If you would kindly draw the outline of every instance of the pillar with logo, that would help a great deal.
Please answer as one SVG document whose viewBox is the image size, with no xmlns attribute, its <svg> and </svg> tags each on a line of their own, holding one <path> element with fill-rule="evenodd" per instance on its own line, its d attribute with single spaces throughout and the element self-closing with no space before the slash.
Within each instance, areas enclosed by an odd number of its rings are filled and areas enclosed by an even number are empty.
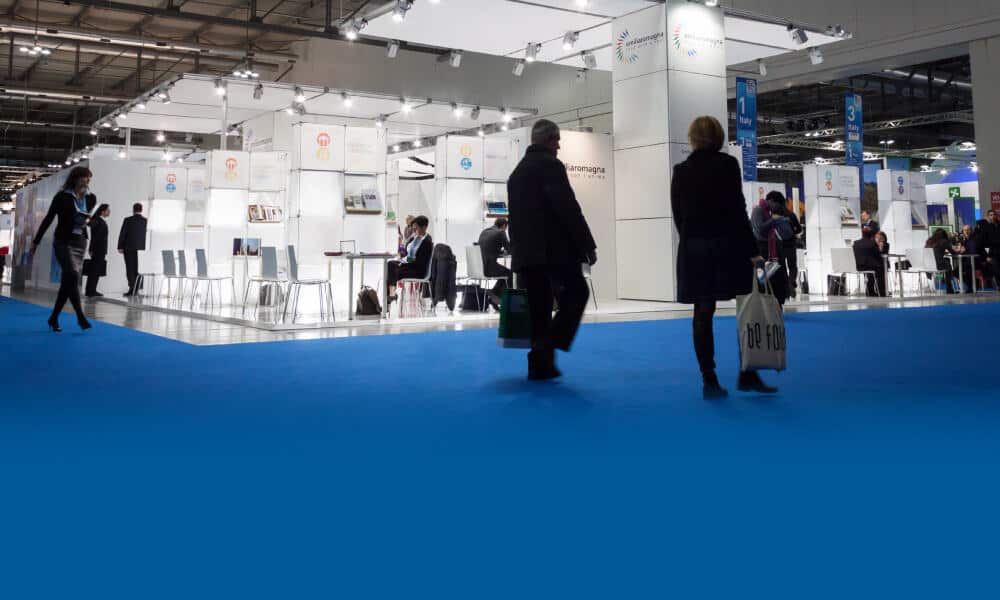
<svg viewBox="0 0 1000 600">
<path fill-rule="evenodd" d="M 806 224 L 807 262 L 805 266 L 808 276 L 810 294 L 825 294 L 827 290 L 827 278 L 833 271 L 832 249 L 851 248 L 853 242 L 861 237 L 860 210 L 860 172 L 857 167 L 842 165 L 824 165 L 814 164 L 805 166 L 803 170 L 806 201 Z"/>
<path fill-rule="evenodd" d="M 203 239 L 210 276 L 230 276 L 234 275 L 233 248 L 234 237 L 242 239 L 246 236 L 250 178 L 250 155 L 246 152 L 220 150 L 207 153 L 206 162 L 208 167 Z M 229 301 L 229 290 L 223 285 L 224 300 Z M 189 264 L 189 273 L 193 273 L 193 267 Z M 188 261 L 194 261 L 195 257 L 191 256 Z"/>
<path fill-rule="evenodd" d="M 476 243 L 484 225 L 485 206 L 484 197 L 484 139 L 479 137 L 448 135 L 437 139 L 435 150 L 435 177 L 436 198 L 431 204 L 431 214 L 426 215 L 430 221 L 430 234 L 436 243 L 447 243 L 452 249 L 458 262 L 458 274 L 466 273 L 466 248 Z"/>
<path fill-rule="evenodd" d="M 676 299 L 676 253 L 678 236 L 672 217 L 670 201 L 670 182 L 673 166 L 685 160 L 690 153 L 687 135 L 689 125 L 697 116 L 712 115 L 726 127 L 728 123 L 724 19 L 721 8 L 680 0 L 670 0 L 614 20 L 613 62 L 615 203 L 618 297 L 625 299 L 672 301 Z"/>
</svg>

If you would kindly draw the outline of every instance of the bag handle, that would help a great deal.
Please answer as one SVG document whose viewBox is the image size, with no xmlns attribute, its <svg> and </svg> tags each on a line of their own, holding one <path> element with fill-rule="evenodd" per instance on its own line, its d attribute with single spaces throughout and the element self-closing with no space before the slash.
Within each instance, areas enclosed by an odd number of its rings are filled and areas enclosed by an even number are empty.
<svg viewBox="0 0 1000 600">
<path fill-rule="evenodd" d="M 759 286 L 760 285 L 757 277 L 756 271 L 758 267 L 755 263 L 752 268 L 752 286 L 751 295 L 762 295 L 775 296 L 770 280 L 766 275 L 766 267 L 765 270 L 765 275 L 764 292 L 761 292 Z"/>
</svg>

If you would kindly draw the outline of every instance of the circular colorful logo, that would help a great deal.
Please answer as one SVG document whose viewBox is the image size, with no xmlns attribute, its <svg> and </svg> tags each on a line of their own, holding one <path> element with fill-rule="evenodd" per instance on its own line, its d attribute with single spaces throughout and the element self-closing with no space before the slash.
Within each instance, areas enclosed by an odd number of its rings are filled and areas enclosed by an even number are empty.
<svg viewBox="0 0 1000 600">
<path fill-rule="evenodd" d="M 473 151 L 471 144 L 463 144 L 460 148 L 460 154 L 465 157 L 469 157 L 472 155 Z"/>
<path fill-rule="evenodd" d="M 831 170 L 825 170 L 825 187 L 827 191 L 832 191 L 833 187 L 833 174 Z"/>
<path fill-rule="evenodd" d="M 228 158 L 225 162 L 226 169 L 225 178 L 228 180 L 233 181 L 237 179 L 238 175 L 236 171 L 238 165 L 238 161 L 234 158 Z"/>
<path fill-rule="evenodd" d="M 639 60 L 639 55 L 628 49 L 628 43 L 631 38 L 630 32 L 628 30 L 624 30 L 618 37 L 615 43 L 615 51 L 618 62 L 622 64 L 631 64 Z"/>
<path fill-rule="evenodd" d="M 697 51 L 695 48 L 685 45 L 684 41 L 685 35 L 685 25 L 682 23 L 678 23 L 673 30 L 673 44 L 675 48 L 690 57 L 697 55 Z"/>
<path fill-rule="evenodd" d="M 176 192 L 176 185 L 173 183 L 168 183 L 165 187 L 166 192 L 171 194 L 175 192 Z"/>
<path fill-rule="evenodd" d="M 471 169 L 472 167 L 472 162 L 470 158 L 466 157 L 460 161 L 460 165 L 462 169 L 467 171 Z"/>
<path fill-rule="evenodd" d="M 904 179 L 901 175 L 897 179 L 898 189 L 898 193 L 902 195 L 906 192 L 905 191 Z"/>
<path fill-rule="evenodd" d="M 328 133 L 324 132 L 317 135 L 316 140 L 317 144 L 321 147 L 325 147 L 330 145 L 331 141 L 331 137 Z"/>
</svg>

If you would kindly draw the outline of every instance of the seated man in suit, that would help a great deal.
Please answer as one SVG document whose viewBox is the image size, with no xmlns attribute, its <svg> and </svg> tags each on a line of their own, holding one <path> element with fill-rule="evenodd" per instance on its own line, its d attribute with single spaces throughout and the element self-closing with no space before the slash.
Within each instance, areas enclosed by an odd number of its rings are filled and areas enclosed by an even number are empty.
<svg viewBox="0 0 1000 600">
<path fill-rule="evenodd" d="M 861 214 L 861 223 L 863 228 L 871 229 L 873 233 L 877 233 L 881 230 L 878 222 L 872 219 L 871 214 L 867 210 L 863 210 Z"/>
<path fill-rule="evenodd" d="M 414 278 L 419 279 L 425 277 L 429 271 L 433 250 L 433 240 L 427 232 L 429 221 L 426 216 L 419 216 L 413 219 L 414 234 L 407 244 L 405 257 L 398 261 L 394 260 L 388 262 L 388 272 L 386 297 L 390 304 L 395 298 L 396 284 L 402 279 Z"/>
<path fill-rule="evenodd" d="M 854 242 L 853 247 L 857 270 L 862 271 L 873 271 L 875 274 L 874 278 L 870 275 L 866 275 L 868 296 L 886 296 L 886 277 L 884 260 L 877 244 L 874 239 L 874 231 L 867 227 L 863 229 L 862 238 Z M 877 294 L 875 288 L 877 282 Z"/>
<path fill-rule="evenodd" d="M 507 234 L 508 222 L 506 218 L 500 217 L 495 220 L 494 226 L 483 231 L 479 238 L 478 243 L 482 256 L 485 276 L 489 278 L 498 278 L 497 282 L 491 291 L 489 297 L 494 306 L 498 307 L 500 303 L 500 295 L 505 288 L 512 275 L 511 270 L 498 262 L 499 258 L 510 253 L 510 244 Z"/>
</svg>

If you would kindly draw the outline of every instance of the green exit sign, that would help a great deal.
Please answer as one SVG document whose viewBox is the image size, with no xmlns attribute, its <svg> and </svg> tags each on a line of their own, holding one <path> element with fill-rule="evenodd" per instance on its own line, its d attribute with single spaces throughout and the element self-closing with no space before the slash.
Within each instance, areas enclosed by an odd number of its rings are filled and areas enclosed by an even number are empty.
<svg viewBox="0 0 1000 600">
<path fill-rule="evenodd" d="M 961 190 L 959 186 L 950 186 L 948 190 L 948 194 L 950 199 L 954 199 L 961 196 Z"/>
</svg>

